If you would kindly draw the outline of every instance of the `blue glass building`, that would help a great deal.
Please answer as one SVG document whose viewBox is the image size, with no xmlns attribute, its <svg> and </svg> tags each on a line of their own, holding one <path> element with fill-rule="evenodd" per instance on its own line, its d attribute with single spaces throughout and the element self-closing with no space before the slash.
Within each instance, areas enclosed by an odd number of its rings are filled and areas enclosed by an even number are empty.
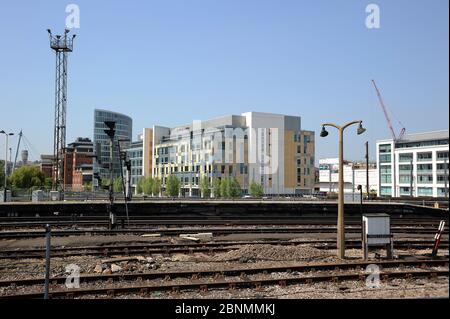
<svg viewBox="0 0 450 319">
<path fill-rule="evenodd" d="M 121 171 L 119 157 L 118 141 L 124 139 L 132 140 L 132 119 L 128 116 L 115 112 L 99 109 L 94 109 L 94 134 L 93 139 L 95 148 L 100 150 L 100 157 L 97 153 L 98 158 L 101 162 L 100 165 L 98 161 L 94 161 L 94 172 L 99 172 L 102 179 L 109 179 L 109 170 L 106 168 L 101 167 L 109 162 L 110 143 L 108 135 L 103 131 L 107 128 L 103 121 L 116 121 L 115 134 L 113 146 L 113 172 L 114 178 L 121 176 Z M 130 142 L 122 142 L 120 147 L 124 149 L 129 147 Z"/>
</svg>

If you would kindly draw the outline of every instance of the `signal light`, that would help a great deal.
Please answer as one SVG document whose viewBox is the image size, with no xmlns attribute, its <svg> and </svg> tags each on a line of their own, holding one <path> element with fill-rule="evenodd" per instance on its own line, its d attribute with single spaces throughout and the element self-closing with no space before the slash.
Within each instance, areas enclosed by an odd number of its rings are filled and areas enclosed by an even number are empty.
<svg viewBox="0 0 450 319">
<path fill-rule="evenodd" d="M 113 139 L 115 135 L 115 126 L 116 122 L 114 121 L 104 121 L 104 124 L 109 128 L 104 130 L 104 132 L 108 135 L 110 139 Z"/>
</svg>

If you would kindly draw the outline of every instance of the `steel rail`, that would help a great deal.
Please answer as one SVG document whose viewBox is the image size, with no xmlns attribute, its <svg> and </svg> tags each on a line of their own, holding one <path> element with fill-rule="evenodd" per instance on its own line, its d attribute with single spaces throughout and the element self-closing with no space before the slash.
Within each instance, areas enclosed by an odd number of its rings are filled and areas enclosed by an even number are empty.
<svg viewBox="0 0 450 319">
<path fill-rule="evenodd" d="M 176 272 L 137 274 L 101 275 L 111 283 L 114 279 L 121 280 L 128 278 L 133 278 L 136 282 L 130 285 L 115 287 L 67 289 L 61 290 L 54 290 L 50 292 L 50 297 L 67 297 L 71 298 L 82 295 L 105 294 L 112 297 L 117 293 L 139 293 L 145 295 L 152 291 L 171 291 L 177 293 L 183 290 L 188 290 L 199 289 L 204 292 L 210 289 L 227 288 L 233 290 L 239 288 L 249 288 L 260 289 L 264 286 L 269 285 L 279 285 L 283 287 L 289 284 L 299 284 L 328 281 L 337 282 L 351 280 L 365 280 L 367 274 L 360 272 L 324 274 L 315 274 L 310 276 L 294 277 L 294 274 L 288 277 L 252 280 L 245 277 L 251 274 L 260 273 L 267 274 L 270 272 L 286 272 L 291 273 L 298 270 L 314 269 L 314 265 L 301 265 L 296 267 L 294 266 L 273 267 L 269 267 L 257 269 L 242 269 L 211 271 Z M 405 278 L 447 276 L 447 278 L 449 274 L 448 270 L 418 270 L 409 270 L 389 272 L 384 271 L 380 272 L 380 278 L 384 280 L 391 278 Z M 182 283 L 164 284 L 160 285 L 142 283 L 144 279 L 152 279 L 163 277 L 166 282 L 173 278 L 180 276 L 185 277 L 191 277 L 190 283 Z M 318 266 L 321 270 L 328 269 L 338 270 L 363 267 L 370 263 L 340 264 L 331 264 Z M 33 293 L 27 293 L 11 295 L 1 295 L 0 299 L 9 299 L 42 298 L 42 293 L 35 292 Z M 214 281 L 198 281 L 199 275 L 212 275 L 216 274 Z M 239 280 L 219 280 L 225 276 L 238 275 L 242 278 Z M 82 280 L 89 281 L 98 281 L 98 276 L 83 276 Z M 30 279 L 31 284 L 37 284 L 37 280 L 43 279 Z M 396 263 L 396 265 L 405 265 L 406 261 Z M 65 280 L 65 278 L 57 278 L 54 282 Z M 426 266 L 426 262 L 422 260 L 422 266 Z M 448 260 L 444 262 L 448 267 Z M 390 266 L 384 263 L 384 267 Z M 21 281 L 15 281 L 16 285 Z M 438 263 L 433 263 L 434 266 Z"/>
</svg>

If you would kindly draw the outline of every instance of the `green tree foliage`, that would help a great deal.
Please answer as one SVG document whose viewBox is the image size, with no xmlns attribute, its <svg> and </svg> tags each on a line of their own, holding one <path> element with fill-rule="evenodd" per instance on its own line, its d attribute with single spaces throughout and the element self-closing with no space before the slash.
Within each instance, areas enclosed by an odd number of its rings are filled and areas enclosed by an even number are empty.
<svg viewBox="0 0 450 319">
<path fill-rule="evenodd" d="M 220 197 L 227 198 L 233 198 L 240 197 L 241 195 L 241 188 L 238 182 L 235 177 L 224 177 L 220 182 Z"/>
<path fill-rule="evenodd" d="M 84 184 L 83 187 L 85 191 L 92 191 L 92 183 L 90 182 L 88 182 Z"/>
<path fill-rule="evenodd" d="M 159 178 L 155 178 L 154 180 L 153 178 L 152 191 L 153 196 L 159 196 L 161 189 L 161 182 Z"/>
<path fill-rule="evenodd" d="M 44 181 L 44 187 L 47 189 L 51 189 L 53 184 L 52 178 L 50 177 L 46 177 Z"/>
<path fill-rule="evenodd" d="M 166 185 L 166 191 L 167 195 L 171 197 L 175 197 L 179 195 L 180 186 L 180 182 L 178 178 L 173 175 L 171 175 L 167 178 Z"/>
<path fill-rule="evenodd" d="M 230 196 L 229 189 L 230 189 L 229 184 L 229 178 L 225 177 L 224 176 L 221 180 L 220 185 L 220 197 L 227 198 L 231 197 Z"/>
<path fill-rule="evenodd" d="M 214 178 L 213 181 L 213 189 L 214 197 L 216 198 L 220 198 L 221 196 L 221 180 L 217 178 Z"/>
<path fill-rule="evenodd" d="M 253 181 L 250 185 L 250 195 L 253 197 L 261 197 L 264 195 L 264 191 L 262 185 L 259 184 Z"/>
<path fill-rule="evenodd" d="M 229 188 L 229 196 L 233 198 L 240 197 L 242 192 L 241 188 L 239 183 L 235 177 L 230 177 L 228 186 Z"/>
<path fill-rule="evenodd" d="M 106 178 L 104 179 L 102 179 L 101 182 L 101 187 L 104 189 L 108 189 L 110 184 L 110 180 Z"/>
<path fill-rule="evenodd" d="M 144 179 L 143 186 L 143 193 L 146 195 L 152 195 L 152 190 L 154 181 L 152 177 L 148 177 Z"/>
<path fill-rule="evenodd" d="M 116 177 L 113 181 L 113 188 L 114 192 L 122 192 L 123 190 L 122 178 L 120 177 Z"/>
<path fill-rule="evenodd" d="M 35 166 L 22 166 L 14 171 L 10 177 L 10 181 L 13 186 L 17 188 L 28 189 L 43 186 L 45 181 L 45 177 L 44 173 L 40 171 L 39 167 Z"/>
<path fill-rule="evenodd" d="M 211 192 L 210 187 L 210 183 L 208 178 L 206 177 L 202 177 L 200 181 L 200 189 L 202 198 L 206 198 L 210 197 Z"/>
<path fill-rule="evenodd" d="M 138 182 L 137 180 L 136 190 L 137 194 L 142 194 L 144 192 L 143 187 L 143 186 L 145 182 L 145 177 L 139 177 Z"/>
</svg>

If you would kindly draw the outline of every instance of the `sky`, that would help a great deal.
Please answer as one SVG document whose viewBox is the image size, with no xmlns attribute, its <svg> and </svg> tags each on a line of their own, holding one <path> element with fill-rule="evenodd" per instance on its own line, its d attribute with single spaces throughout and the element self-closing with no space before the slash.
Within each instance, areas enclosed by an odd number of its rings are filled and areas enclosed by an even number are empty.
<svg viewBox="0 0 450 319">
<path fill-rule="evenodd" d="M 133 137 L 144 128 L 154 125 L 172 126 L 232 114 L 254 111 L 301 116 L 303 129 L 316 131 L 316 159 L 338 156 L 338 133 L 331 129 L 328 138 L 319 138 L 322 122 L 342 124 L 354 120 L 362 120 L 367 132 L 357 137 L 356 127 L 345 130 L 345 159 L 360 159 L 364 158 L 365 140 L 370 142 L 370 158 L 374 158 L 376 139 L 390 138 L 390 132 L 370 79 L 375 79 L 380 89 L 396 132 L 401 130 L 400 121 L 409 133 L 449 128 L 449 0 L 280 0 L 208 0 L 114 1 L 0 0 L 0 129 L 17 133 L 22 129 L 27 142 L 21 148 L 28 149 L 32 160 L 53 152 L 53 134 L 55 57 L 49 46 L 47 28 L 58 34 L 64 31 L 67 4 L 77 4 L 80 10 L 80 28 L 71 29 L 77 35 L 73 52 L 69 58 L 67 128 L 67 143 L 80 136 L 93 138 L 93 109 L 102 108 L 126 114 L 133 118 Z M 380 8 L 380 28 L 366 28 L 366 6 L 373 3 Z M 5 137 L 0 136 L 0 158 L 4 158 Z M 18 143 L 15 137 L 10 139 L 10 145 Z"/>
</svg>

